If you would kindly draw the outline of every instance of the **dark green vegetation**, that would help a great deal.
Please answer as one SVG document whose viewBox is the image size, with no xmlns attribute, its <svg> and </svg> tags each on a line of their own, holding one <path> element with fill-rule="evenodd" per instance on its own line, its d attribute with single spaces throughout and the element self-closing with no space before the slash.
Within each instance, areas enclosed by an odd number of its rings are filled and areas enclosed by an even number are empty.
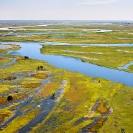
<svg viewBox="0 0 133 133">
<path fill-rule="evenodd" d="M 120 69 L 117 67 L 124 66 L 126 64 L 127 64 L 132 61 L 133 61 L 133 47 L 106 47 L 88 46 L 67 46 L 47 45 L 43 45 L 43 49 L 42 47 L 41 52 L 44 54 L 48 54 L 61 55 L 75 57 L 80 59 L 84 62 L 89 62 L 94 64 L 111 68 L 116 69 Z M 130 67 L 125 71 L 129 71 L 132 72 L 133 70 L 132 66 L 128 66 Z"/>
<path fill-rule="evenodd" d="M 97 131 L 102 133 L 104 132 L 109 133 L 113 131 L 115 133 L 120 133 L 122 128 L 127 132 L 132 132 L 132 123 L 133 116 L 132 112 L 133 104 L 133 91 L 132 87 L 126 86 L 119 83 L 115 83 L 108 80 L 103 79 L 99 78 L 92 78 L 75 72 L 71 72 L 61 69 L 56 68 L 48 64 L 47 62 L 30 59 L 30 58 L 25 60 L 24 57 L 8 55 L 4 54 L 5 55 L 1 55 L 2 61 L 6 63 L 12 59 L 10 58 L 17 58 L 16 62 L 10 66 L 6 68 L 0 69 L 0 108 L 0 124 L 1 124 L 7 121 L 7 126 L 0 130 L 1 133 L 5 133 L 9 132 L 12 133 L 16 132 L 24 126 L 25 126 L 37 117 L 41 113 L 42 107 L 45 110 L 46 103 L 48 105 L 49 101 L 52 100 L 51 97 L 55 92 L 55 102 L 53 98 L 53 103 L 56 103 L 53 109 L 50 111 L 48 113 L 41 123 L 37 123 L 31 130 L 30 132 L 36 133 L 41 132 L 58 133 L 62 132 L 71 133 L 76 133 L 84 130 L 94 132 Z M 63 88 L 62 94 L 59 97 L 56 93 L 59 88 Z M 6 100 L 10 94 L 14 98 L 10 101 Z M 44 84 L 41 82 L 49 78 L 48 82 Z M 38 66 L 43 66 L 43 69 L 38 69 L 37 70 Z M 13 117 L 14 115 L 14 119 L 8 122 L 9 119 Z M 42 101 L 47 98 L 47 102 Z M 15 115 L 18 113 L 20 115 Z M 92 126 L 89 125 L 92 124 Z"/>
<path fill-rule="evenodd" d="M 103 24 L 83 24 L 77 23 L 75 24 L 50 24 L 46 26 L 37 26 L 34 24 L 30 24 L 26 26 L 23 25 L 25 24 L 19 24 L 14 26 L 7 24 L 9 25 L 4 24 L 2 25 L 1 23 L 1 27 L 5 27 L 4 26 L 9 28 L 9 30 L 5 31 L 0 30 L 0 39 L 1 41 L 22 42 L 27 42 L 27 41 L 31 42 L 35 41 L 36 42 L 42 42 L 46 41 L 51 42 L 62 42 L 76 44 L 104 44 L 111 43 L 115 44 L 124 43 L 133 43 L 133 24 L 121 24 L 121 23 L 105 25 Z"/>
</svg>

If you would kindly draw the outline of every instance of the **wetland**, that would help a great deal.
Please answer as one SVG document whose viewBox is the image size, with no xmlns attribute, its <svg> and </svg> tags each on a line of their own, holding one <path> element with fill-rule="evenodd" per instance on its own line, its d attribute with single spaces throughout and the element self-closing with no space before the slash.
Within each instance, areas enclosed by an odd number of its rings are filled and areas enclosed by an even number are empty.
<svg viewBox="0 0 133 133">
<path fill-rule="evenodd" d="M 133 67 L 132 63 L 133 59 L 133 33 L 133 27 L 132 23 L 111 23 L 107 25 L 100 23 L 95 24 L 91 23 L 72 23 L 64 24 L 63 22 L 57 23 L 49 22 L 29 22 L 25 23 L 19 22 L 15 24 L 11 22 L 2 23 L 1 21 L 0 26 L 0 107 L 0 132 L 3 133 L 25 132 L 36 133 L 40 132 L 45 133 L 64 133 L 85 133 L 89 132 L 93 133 L 97 132 L 100 133 L 106 132 L 107 133 L 132 132 L 133 116 L 132 112 L 133 104 L 133 73 Z"/>
</svg>

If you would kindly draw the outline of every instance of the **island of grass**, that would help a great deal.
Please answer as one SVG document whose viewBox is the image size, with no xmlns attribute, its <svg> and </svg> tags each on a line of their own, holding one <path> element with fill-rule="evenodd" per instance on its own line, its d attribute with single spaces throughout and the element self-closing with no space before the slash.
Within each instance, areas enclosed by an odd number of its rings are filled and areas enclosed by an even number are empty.
<svg viewBox="0 0 133 133">
<path fill-rule="evenodd" d="M 133 61 L 133 47 L 124 47 L 120 46 L 116 47 L 116 46 L 114 47 L 110 46 L 112 47 L 92 46 L 81 46 L 75 45 L 77 46 L 69 45 L 42 45 L 41 53 L 44 54 L 61 55 L 66 56 L 70 56 L 72 57 L 81 59 L 82 62 L 89 62 L 93 64 L 110 68 L 123 70 L 131 72 L 133 72 L 133 70 L 130 64 L 128 68 L 123 68 L 123 66 L 124 66 L 132 61 Z"/>
<path fill-rule="evenodd" d="M 16 61 L 12 64 L 4 68 L 0 69 L 0 125 L 1 133 L 12 133 L 20 131 L 27 131 L 36 133 L 40 132 L 44 133 L 45 132 L 51 133 L 53 132 L 57 133 L 62 132 L 72 133 L 83 132 L 104 132 L 108 133 L 112 132 L 117 133 L 124 131 L 125 132 L 132 132 L 133 118 L 132 112 L 133 104 L 133 88 L 122 84 L 113 82 L 105 79 L 94 77 L 94 78 L 86 76 L 76 72 L 72 72 L 65 70 L 56 68 L 44 61 L 35 60 L 30 58 L 26 59 L 21 56 L 16 56 L 5 54 L 1 54 L 2 62 L 5 64 L 11 61 L 11 58 L 16 58 Z M 12 96 L 14 99 L 7 100 L 8 96 Z M 95 50 L 89 52 L 100 52 L 95 47 Z M 43 69 L 39 70 L 37 66 L 43 66 Z M 45 48 L 48 52 L 48 50 L 51 46 Z M 112 48 L 110 53 L 116 50 Z M 107 50 L 102 48 L 102 52 Z M 30 124 L 35 126 L 31 126 L 29 131 Z M 120 49 L 124 51 L 126 49 Z M 58 48 L 56 49 L 59 53 Z M 47 113 L 45 117 L 45 112 Z M 6 53 L 6 50 L 3 52 Z M 75 48 L 71 47 L 75 50 Z"/>
</svg>

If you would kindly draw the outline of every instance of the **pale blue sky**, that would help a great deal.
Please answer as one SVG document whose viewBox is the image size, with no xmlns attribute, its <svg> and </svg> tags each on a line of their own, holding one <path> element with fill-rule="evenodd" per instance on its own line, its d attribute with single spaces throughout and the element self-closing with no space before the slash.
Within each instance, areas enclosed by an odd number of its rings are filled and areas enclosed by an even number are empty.
<svg viewBox="0 0 133 133">
<path fill-rule="evenodd" d="M 49 20 L 133 20 L 133 0 L 0 0 L 0 20 Z"/>
</svg>

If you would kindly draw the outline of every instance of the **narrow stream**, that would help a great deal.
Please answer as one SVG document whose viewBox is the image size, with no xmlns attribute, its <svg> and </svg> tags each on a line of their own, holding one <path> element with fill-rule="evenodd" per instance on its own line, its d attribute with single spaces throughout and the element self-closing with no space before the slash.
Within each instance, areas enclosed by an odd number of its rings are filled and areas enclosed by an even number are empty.
<svg viewBox="0 0 133 133">
<path fill-rule="evenodd" d="M 21 116 L 22 114 L 21 110 L 24 106 L 28 106 L 30 103 L 31 105 L 31 103 L 37 94 L 42 88 L 44 85 L 48 84 L 49 80 L 50 82 L 49 76 L 48 78 L 42 81 L 42 85 L 38 87 L 34 94 L 30 97 L 29 98 L 24 100 L 22 103 L 21 105 L 20 103 L 20 105 L 16 111 L 15 115 L 13 116 L 2 124 L 1 126 L 0 124 L 0 129 L 4 127 L 9 124 L 12 120 L 18 116 Z M 28 100 L 28 104 L 27 102 Z"/>
<path fill-rule="evenodd" d="M 52 100 L 49 96 L 47 97 L 42 101 L 41 100 L 40 106 L 41 104 L 41 109 L 39 114 L 30 122 L 28 122 L 30 123 L 20 129 L 19 132 L 20 133 L 25 133 L 30 131 L 32 127 L 36 126 L 37 124 L 42 122 L 46 117 L 53 109 L 57 103 L 58 100 L 56 99 L 60 99 L 61 96 L 64 92 L 64 88 L 59 88 L 55 94 L 56 97 L 53 99 Z"/>
<path fill-rule="evenodd" d="M 11 65 L 16 62 L 16 58 L 12 58 L 14 59 L 10 62 L 8 63 L 6 63 L 2 66 L 0 66 L 0 69 L 9 67 Z"/>
<path fill-rule="evenodd" d="M 38 44 L 40 43 L 34 42 L 11 42 L 13 43 L 14 43 L 21 46 L 21 49 L 17 51 L 10 51 L 7 53 L 15 55 L 28 56 L 31 58 L 40 60 L 44 60 L 56 67 L 65 69 L 70 71 L 77 72 L 84 74 L 88 76 L 94 77 L 98 77 L 110 80 L 114 82 L 119 82 L 123 84 L 130 85 L 128 86 L 133 86 L 133 73 L 130 73 L 122 71 L 111 69 L 104 67 L 99 66 L 89 63 L 83 62 L 79 59 L 65 56 L 53 55 L 45 55 L 40 53 L 40 48 L 42 48 L 42 46 Z M 124 44 L 118 44 L 115 46 L 124 46 Z M 10 42 L 6 42 L 2 44 L 10 44 L 12 43 Z M 126 46 L 133 46 L 133 45 L 129 44 L 126 44 Z M 110 47 L 110 45 L 114 46 L 115 45 L 109 44 Z M 108 44 L 105 45 L 108 46 Z"/>
</svg>

